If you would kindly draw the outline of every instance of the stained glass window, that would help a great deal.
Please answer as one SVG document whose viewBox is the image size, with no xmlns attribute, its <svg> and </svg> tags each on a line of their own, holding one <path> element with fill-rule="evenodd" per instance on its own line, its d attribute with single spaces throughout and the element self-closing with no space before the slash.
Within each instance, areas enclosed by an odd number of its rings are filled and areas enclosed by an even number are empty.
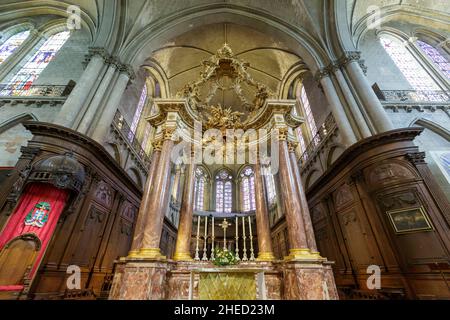
<svg viewBox="0 0 450 320">
<path fill-rule="evenodd" d="M 270 165 L 269 167 L 265 167 L 265 176 L 264 174 L 266 185 L 267 199 L 269 203 L 269 204 L 273 204 L 275 202 L 276 198 L 276 192 L 275 181 L 274 176 L 270 173 L 271 171 Z"/>
<path fill-rule="evenodd" d="M 70 36 L 70 31 L 64 31 L 51 36 L 38 50 L 33 56 L 12 79 L 9 83 L 9 88 L 2 91 L 1 95 L 27 95 L 27 92 L 31 87 L 34 81 L 38 78 L 41 73 L 54 58 L 57 53 Z"/>
<path fill-rule="evenodd" d="M 314 117 L 312 112 L 310 103 L 304 87 L 303 85 L 298 95 L 298 98 L 303 108 L 306 120 L 306 124 L 311 134 L 314 138 L 313 142 L 316 146 L 320 141 L 316 136 L 317 128 Z M 303 153 L 306 149 L 306 140 L 302 130 L 299 126 L 297 129 L 297 135 L 301 150 Z"/>
<path fill-rule="evenodd" d="M 222 170 L 217 174 L 216 179 L 216 212 L 222 212 L 231 213 L 232 207 L 232 177 L 226 170 Z"/>
<path fill-rule="evenodd" d="M 252 211 L 256 209 L 255 200 L 254 172 L 251 168 L 245 168 L 241 174 L 241 186 L 242 204 L 242 208 L 244 212 Z"/>
<path fill-rule="evenodd" d="M 419 63 L 416 59 L 398 39 L 384 36 L 380 38 L 381 43 L 386 51 L 402 73 L 406 79 L 415 91 L 417 96 L 416 99 L 426 101 L 438 101 L 443 99 L 435 92 L 441 90 L 432 78 Z"/>
<path fill-rule="evenodd" d="M 195 173 L 194 192 L 194 210 L 201 211 L 205 210 L 204 209 L 204 199 L 205 191 L 206 179 L 206 175 L 205 171 L 201 168 L 197 168 Z"/>
<path fill-rule="evenodd" d="M 450 64 L 446 57 L 445 57 L 435 48 L 427 43 L 424 42 L 419 40 L 417 43 L 418 45 L 422 50 L 433 62 L 449 79 L 450 77 Z"/>
<path fill-rule="evenodd" d="M 141 92 L 140 98 L 133 118 L 131 126 L 131 130 L 128 137 L 130 141 L 131 140 L 136 132 L 141 116 L 147 97 L 147 87 L 145 83 L 144 86 Z"/>
<path fill-rule="evenodd" d="M 3 43 L 4 44 L 0 46 L 0 64 L 2 63 L 12 54 L 20 47 L 27 38 L 29 36 L 30 32 L 29 30 L 25 30 L 27 31 L 20 32 L 12 36 Z"/>
</svg>

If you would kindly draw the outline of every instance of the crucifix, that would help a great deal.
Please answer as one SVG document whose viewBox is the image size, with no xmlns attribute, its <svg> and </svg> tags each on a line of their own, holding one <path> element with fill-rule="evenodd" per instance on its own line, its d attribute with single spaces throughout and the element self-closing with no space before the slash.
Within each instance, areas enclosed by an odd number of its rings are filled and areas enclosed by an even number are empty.
<svg viewBox="0 0 450 320">
<path fill-rule="evenodd" d="M 226 229 L 232 225 L 225 219 L 224 219 L 222 223 L 218 225 L 224 230 L 224 243 L 223 248 L 224 250 L 228 249 L 226 247 Z"/>
</svg>

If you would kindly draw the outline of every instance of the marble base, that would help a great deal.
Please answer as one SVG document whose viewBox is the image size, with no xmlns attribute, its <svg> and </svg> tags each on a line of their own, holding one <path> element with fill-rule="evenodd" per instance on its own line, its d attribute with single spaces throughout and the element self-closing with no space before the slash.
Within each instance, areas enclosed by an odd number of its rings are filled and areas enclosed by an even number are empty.
<svg viewBox="0 0 450 320">
<path fill-rule="evenodd" d="M 320 261 L 315 261 L 290 261 L 284 263 L 283 271 L 284 293 L 283 298 L 286 300 L 338 300 L 339 298 L 332 269 L 330 263 L 319 260 Z"/>
<path fill-rule="evenodd" d="M 166 299 L 167 291 L 167 285 L 166 287 L 168 266 L 167 262 L 153 261 L 141 261 L 137 260 L 129 261 L 120 261 L 116 266 L 116 269 L 109 297 L 110 300 L 161 300 Z"/>
<path fill-rule="evenodd" d="M 339 299 L 330 263 L 320 260 L 302 261 L 258 262 L 241 263 L 237 266 L 219 268 L 208 262 L 190 262 L 130 260 L 125 259 L 117 264 L 109 299 L 114 300 L 199 300 L 199 289 L 200 273 L 205 272 L 218 272 L 222 273 L 243 271 L 255 273 L 255 278 L 257 282 L 257 299 L 278 300 L 332 300 Z M 265 277 L 257 277 L 263 273 Z"/>
</svg>

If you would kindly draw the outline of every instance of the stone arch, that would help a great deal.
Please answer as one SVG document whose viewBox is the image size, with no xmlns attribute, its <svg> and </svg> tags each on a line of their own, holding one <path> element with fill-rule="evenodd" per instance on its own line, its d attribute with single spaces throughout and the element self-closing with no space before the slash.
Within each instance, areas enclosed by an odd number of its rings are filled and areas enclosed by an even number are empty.
<svg viewBox="0 0 450 320">
<path fill-rule="evenodd" d="M 28 140 L 31 140 L 33 136 L 30 132 L 26 130 L 22 124 L 27 121 L 34 120 L 38 120 L 36 116 L 31 113 L 24 113 L 16 116 L 0 124 L 0 151 L 2 155 L 0 162 L 0 166 L 7 167 L 14 167 L 17 161 L 20 156 L 20 148 L 26 145 Z"/>
<path fill-rule="evenodd" d="M 334 162 L 346 149 L 343 145 L 335 143 L 330 146 L 327 152 L 326 161 L 326 171 Z"/>
<path fill-rule="evenodd" d="M 127 171 L 128 175 L 129 174 L 133 181 L 135 181 L 138 186 L 142 189 L 143 187 L 143 180 L 140 173 L 138 169 L 134 167 L 130 167 Z"/>
<path fill-rule="evenodd" d="M 305 190 L 308 190 L 312 185 L 321 175 L 320 171 L 316 169 L 313 169 L 307 176 L 305 180 Z"/>
<path fill-rule="evenodd" d="M 424 118 L 415 118 L 410 124 L 409 127 L 420 126 L 430 130 L 431 131 L 439 135 L 443 138 L 450 142 L 450 130 L 447 129 L 434 122 Z"/>
<path fill-rule="evenodd" d="M 31 17 L 50 15 L 63 18 L 59 20 L 65 24 L 70 15 L 67 9 L 71 4 L 63 2 L 57 2 L 49 0 L 41 0 L 30 3 L 25 6 L 21 2 L 8 4 L 3 7 L 4 11 L 2 14 L 2 19 L 6 21 L 17 21 L 17 19 L 28 19 Z M 97 24 L 92 14 L 85 10 L 80 6 L 80 16 L 82 25 L 89 33 L 92 41 L 97 30 Z"/>
<path fill-rule="evenodd" d="M 114 143 L 107 143 L 106 146 L 107 151 L 111 154 L 119 165 L 122 166 L 122 159 L 120 150 L 118 145 Z"/>
<path fill-rule="evenodd" d="M 120 57 L 123 61 L 127 61 L 136 67 L 142 64 L 145 59 L 149 56 L 153 48 L 161 47 L 163 43 L 191 29 L 190 25 L 198 26 L 224 22 L 252 27 L 263 32 L 271 32 L 287 44 L 293 47 L 288 49 L 295 54 L 303 58 L 309 68 L 315 71 L 327 65 L 330 60 L 326 51 L 312 36 L 303 29 L 294 26 L 257 9 L 248 9 L 242 6 L 226 4 L 208 4 L 206 5 L 198 6 L 194 12 L 190 9 L 182 10 L 166 17 L 156 23 L 150 24 L 135 37 L 130 42 L 122 51 Z"/>
</svg>

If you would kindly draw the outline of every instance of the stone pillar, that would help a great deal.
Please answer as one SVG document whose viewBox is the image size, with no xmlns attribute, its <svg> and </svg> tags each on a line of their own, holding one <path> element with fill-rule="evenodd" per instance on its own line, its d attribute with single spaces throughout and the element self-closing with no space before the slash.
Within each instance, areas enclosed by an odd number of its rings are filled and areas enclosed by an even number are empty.
<svg viewBox="0 0 450 320">
<path fill-rule="evenodd" d="M 129 257 L 135 257 L 137 256 L 142 243 L 143 235 L 145 224 L 149 210 L 150 204 L 150 196 L 154 187 L 154 179 L 158 170 L 159 159 L 161 154 L 161 143 L 157 141 L 154 145 L 154 149 L 147 179 L 140 207 L 136 224 L 135 228 L 133 241 L 129 255 Z"/>
<path fill-rule="evenodd" d="M 301 205 L 303 221 L 304 221 L 306 235 L 308 246 L 312 254 L 319 255 L 317 248 L 316 241 L 308 203 L 306 197 L 305 191 L 303 187 L 295 153 L 296 145 L 293 143 L 288 143 L 289 152 L 291 160 L 291 164 L 293 168 L 294 177 L 296 182 Z"/>
<path fill-rule="evenodd" d="M 343 94 L 348 103 L 350 109 L 355 121 L 355 124 L 358 129 L 361 138 L 369 138 L 372 134 L 370 130 L 366 120 L 360 110 L 352 92 L 351 91 L 346 80 L 343 75 L 342 72 L 339 68 L 335 68 L 334 73 L 336 79 L 339 83 Z"/>
<path fill-rule="evenodd" d="M 122 96 L 130 79 L 132 79 L 133 75 L 130 68 L 119 68 L 120 74 L 113 88 L 105 106 L 101 113 L 98 113 L 96 121 L 91 137 L 99 143 L 103 143 L 103 141 L 108 132 L 120 102 Z"/>
<path fill-rule="evenodd" d="M 348 52 L 340 59 L 339 63 L 344 66 L 358 94 L 361 98 L 363 102 L 365 110 L 371 119 L 373 124 L 378 132 L 379 133 L 395 129 L 378 98 L 369 84 L 367 78 L 364 74 L 359 63 L 360 57 L 360 52 Z"/>
<path fill-rule="evenodd" d="M 100 72 L 104 65 L 104 61 L 105 53 L 103 49 L 98 48 L 90 49 L 90 58 L 88 65 L 61 109 L 54 122 L 59 125 L 74 129 L 74 121 L 81 112 L 94 85 L 100 74 Z"/>
<path fill-rule="evenodd" d="M 258 159 L 254 169 L 255 177 L 255 188 L 256 220 L 258 247 L 259 250 L 257 260 L 260 261 L 271 261 L 275 260 L 272 243 L 269 222 L 268 210 L 266 200 L 264 188 L 264 177 L 262 173 L 261 165 Z"/>
<path fill-rule="evenodd" d="M 333 84 L 329 76 L 329 70 L 321 70 L 315 78 L 319 78 L 326 97 L 328 102 L 329 103 L 340 134 L 342 138 L 342 143 L 347 146 L 349 146 L 357 142 L 357 139 L 354 133 L 346 113 L 336 92 Z"/>
<path fill-rule="evenodd" d="M 279 166 L 281 183 L 284 187 L 283 197 L 285 204 L 285 214 L 288 231 L 290 250 L 287 260 L 310 259 L 314 257 L 310 252 L 307 241 L 305 227 L 302 216 L 302 209 L 299 196 L 298 195 L 298 190 L 289 154 L 287 142 L 287 128 L 280 129 L 279 146 Z"/>
<path fill-rule="evenodd" d="M 165 129 L 160 157 L 157 171 L 153 181 L 154 187 L 150 195 L 149 206 L 143 234 L 142 244 L 137 257 L 144 259 L 157 260 L 165 260 L 165 257 L 161 255 L 160 246 L 161 233 L 162 233 L 164 218 L 169 198 L 170 190 L 169 190 L 171 166 L 171 155 L 174 145 L 172 138 L 174 130 L 172 129 Z"/>
<path fill-rule="evenodd" d="M 195 168 L 194 158 L 192 155 L 191 159 L 191 163 L 186 166 L 185 179 L 185 183 L 183 195 L 182 202 L 181 212 L 175 251 L 173 260 L 177 261 L 191 261 L 193 260 L 190 253 L 190 246 L 192 230 L 194 200 Z"/>
<path fill-rule="evenodd" d="M 105 99 L 107 95 L 108 88 L 111 86 L 111 82 L 116 71 L 116 66 L 111 64 L 107 68 L 106 72 L 103 77 L 99 86 L 96 91 L 94 96 L 92 100 L 88 106 L 81 119 L 80 123 L 77 128 L 77 131 L 84 134 L 88 133 L 89 129 L 93 124 L 95 118 L 100 109 L 100 106 Z"/>
</svg>

